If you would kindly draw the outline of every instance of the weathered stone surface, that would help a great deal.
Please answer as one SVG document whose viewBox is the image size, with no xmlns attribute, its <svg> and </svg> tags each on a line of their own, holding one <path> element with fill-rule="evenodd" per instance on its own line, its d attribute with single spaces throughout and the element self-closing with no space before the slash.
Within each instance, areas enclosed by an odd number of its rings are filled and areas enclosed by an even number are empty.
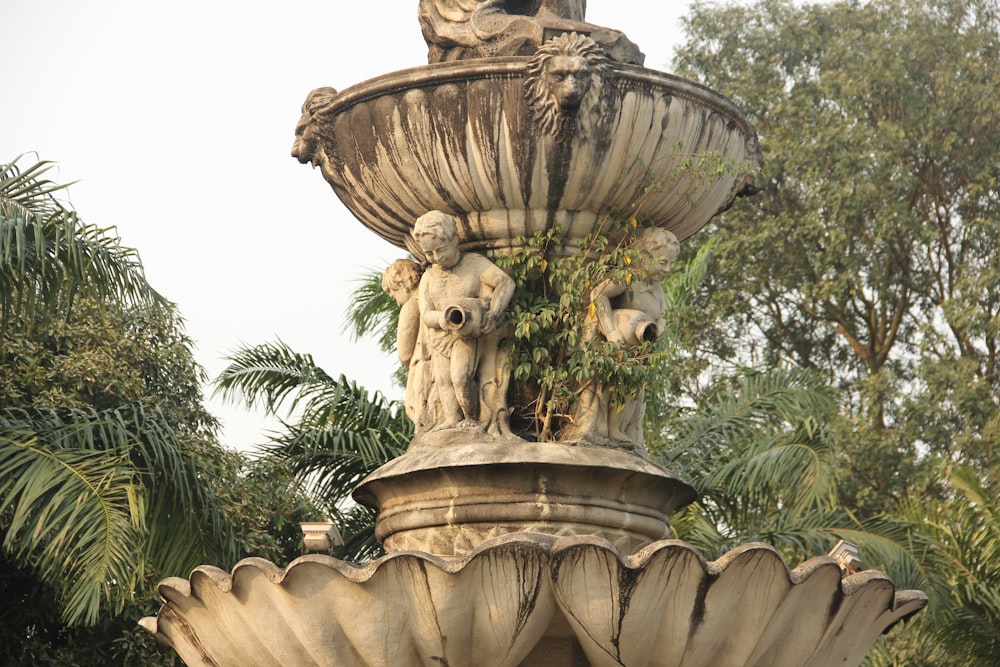
<svg viewBox="0 0 1000 667">
<path fill-rule="evenodd" d="M 462 249 L 491 253 L 510 247 L 517 235 L 529 235 L 558 224 L 571 242 L 588 234 L 609 209 L 642 214 L 683 241 L 739 196 L 754 191 L 760 159 L 755 131 L 729 100 L 702 86 L 668 74 L 613 62 L 593 75 L 570 135 L 545 132 L 528 95 L 531 58 L 504 58 L 444 63 L 390 73 L 335 94 L 324 88 L 307 99 L 293 151 L 300 161 L 318 165 L 340 199 L 364 225 L 390 242 L 423 257 L 410 235 L 416 218 L 435 209 L 456 216 Z M 735 168 L 718 176 L 681 170 L 682 163 L 716 156 Z"/>
<path fill-rule="evenodd" d="M 573 32 L 591 36 L 615 61 L 641 65 L 645 57 L 638 48 L 619 31 L 584 22 L 586 0 L 419 0 L 418 17 L 428 49 L 428 62 L 435 62 L 484 57 L 530 55 L 550 37 Z"/>
<path fill-rule="evenodd" d="M 196 569 L 189 580 L 170 578 L 159 585 L 164 604 L 157 617 L 143 619 L 142 626 L 176 649 L 188 665 L 247 667 L 278 665 L 348 667 L 386 666 L 569 667 L 595 666 L 720 667 L 856 667 L 879 634 L 923 608 L 927 598 L 917 591 L 897 591 L 882 573 L 864 572 L 841 579 L 839 564 L 829 557 L 815 558 L 790 571 L 773 548 L 760 544 L 743 545 L 711 564 L 687 544 L 667 539 L 626 557 L 603 539 L 517 534 L 485 544 L 467 557 L 440 557 L 410 552 L 394 554 L 360 567 L 325 556 L 303 556 L 283 570 L 262 559 L 245 559 L 229 574 L 208 566 Z"/>
<path fill-rule="evenodd" d="M 431 210 L 415 222 L 413 237 L 430 264 L 420 279 L 417 303 L 429 355 L 432 386 L 427 384 L 428 377 L 416 379 L 422 388 L 421 422 L 416 423 L 419 430 L 459 429 L 466 432 L 506 435 L 509 431 L 506 397 L 509 375 L 505 354 L 498 348 L 503 332 L 497 329 L 497 325 L 515 290 L 514 281 L 491 261 L 476 253 L 463 253 L 459 248 L 456 224 L 451 215 Z"/>
<path fill-rule="evenodd" d="M 638 456 L 621 450 L 508 440 L 443 444 L 439 439 L 417 437 L 406 454 L 379 468 L 354 491 L 355 500 L 379 510 L 375 533 L 387 551 L 419 550 L 441 555 L 462 555 L 471 553 L 487 540 L 507 533 L 534 532 L 556 535 L 592 535 L 601 537 L 627 553 L 669 534 L 668 514 L 695 499 L 695 489 L 669 471 Z"/>
</svg>

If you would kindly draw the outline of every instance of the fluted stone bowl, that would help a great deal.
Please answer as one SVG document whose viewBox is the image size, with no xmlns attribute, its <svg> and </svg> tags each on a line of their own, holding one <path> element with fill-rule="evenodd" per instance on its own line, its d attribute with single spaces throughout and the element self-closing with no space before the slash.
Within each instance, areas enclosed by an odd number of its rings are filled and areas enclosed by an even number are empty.
<svg viewBox="0 0 1000 667">
<path fill-rule="evenodd" d="M 358 567 L 326 556 L 304 556 L 283 569 L 259 558 L 241 561 L 230 574 L 213 567 L 198 567 L 188 579 L 165 579 L 158 588 L 165 601 L 157 617 L 143 619 L 141 625 L 176 650 L 187 664 L 244 667 L 280 665 L 343 667 L 473 665 L 480 667 L 856 667 L 879 635 L 921 609 L 928 599 L 918 591 L 896 591 L 887 576 L 870 570 L 842 578 L 839 564 L 829 557 L 814 558 L 792 570 L 770 546 L 747 543 L 708 563 L 695 549 L 679 541 L 660 540 L 627 557 L 603 539 L 579 537 L 561 538 L 523 533 L 488 542 L 466 557 L 438 557 L 418 552 L 400 552 Z"/>
<path fill-rule="evenodd" d="M 526 96 L 530 58 L 518 57 L 448 62 L 394 72 L 343 90 L 319 89 L 307 100 L 293 153 L 302 161 L 318 165 L 340 199 L 362 223 L 387 241 L 414 251 L 409 234 L 415 218 L 433 209 L 459 216 L 461 241 L 465 250 L 489 251 L 510 246 L 513 239 L 558 224 L 571 242 L 590 233 L 611 211 L 647 218 L 684 240 L 740 195 L 754 192 L 761 158 L 754 129 L 727 98 L 693 82 L 641 67 L 611 63 L 594 79 L 590 99 L 585 98 L 568 133 L 547 131 Z"/>
</svg>

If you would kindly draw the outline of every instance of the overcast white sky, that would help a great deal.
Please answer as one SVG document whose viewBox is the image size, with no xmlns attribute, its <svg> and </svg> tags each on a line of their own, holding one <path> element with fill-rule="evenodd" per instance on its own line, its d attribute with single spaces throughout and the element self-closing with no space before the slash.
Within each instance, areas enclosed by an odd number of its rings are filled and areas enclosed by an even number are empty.
<svg viewBox="0 0 1000 667">
<path fill-rule="evenodd" d="M 227 0 L 0 0 L 0 162 L 28 151 L 60 164 L 55 181 L 77 181 L 68 194 L 86 223 L 116 228 L 125 245 L 139 249 L 150 283 L 179 306 L 200 363 L 215 377 L 225 365 L 224 355 L 241 344 L 282 339 L 298 351 L 311 353 L 330 374 L 345 374 L 370 389 L 401 399 L 402 390 L 390 382 L 394 362 L 369 341 L 355 342 L 342 333 L 343 318 L 355 280 L 369 269 L 380 269 L 405 254 L 367 231 L 340 203 L 319 173 L 289 157 L 296 123 L 306 93 L 322 85 L 342 89 L 380 74 L 426 63 L 426 51 L 416 19 L 417 1 L 286 0 L 280 3 Z M 646 67 L 665 70 L 681 37 L 679 21 L 690 1 L 589 0 L 588 21 L 622 30 L 647 54 Z M 266 440 L 265 430 L 274 426 L 259 416 L 211 400 L 208 407 L 224 422 L 223 443 L 246 450 Z"/>
</svg>

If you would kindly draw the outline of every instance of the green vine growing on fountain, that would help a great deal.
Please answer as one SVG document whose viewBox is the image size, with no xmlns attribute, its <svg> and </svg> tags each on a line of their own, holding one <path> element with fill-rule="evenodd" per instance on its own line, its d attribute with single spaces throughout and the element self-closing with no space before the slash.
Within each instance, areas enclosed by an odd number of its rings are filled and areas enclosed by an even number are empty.
<svg viewBox="0 0 1000 667">
<path fill-rule="evenodd" d="M 575 243 L 567 242 L 560 227 L 556 226 L 528 237 L 516 238 L 516 250 L 498 259 L 497 263 L 516 281 L 518 288 L 507 312 L 507 321 L 513 333 L 510 354 L 512 378 L 512 424 L 522 435 L 532 435 L 540 441 L 556 440 L 561 429 L 567 425 L 581 391 L 591 382 L 603 382 L 620 394 L 635 393 L 648 381 L 655 366 L 653 358 L 663 346 L 659 343 L 647 343 L 628 349 L 596 335 L 585 341 L 585 332 L 592 323 L 596 307 L 590 296 L 593 288 L 608 280 L 624 286 L 646 278 L 644 251 L 633 243 L 643 226 L 639 219 L 612 212 L 593 232 Z"/>
<path fill-rule="evenodd" d="M 510 345 L 512 426 L 519 434 L 542 441 L 558 440 L 560 431 L 569 424 L 582 391 L 594 381 L 612 389 L 612 400 L 621 405 L 623 397 L 636 394 L 654 378 L 658 365 L 666 360 L 663 340 L 627 348 L 595 335 L 585 340 L 596 306 L 590 299 L 593 288 L 605 281 L 626 286 L 637 280 L 647 280 L 645 252 L 634 243 L 639 232 L 652 223 L 636 213 L 609 212 L 592 233 L 574 242 L 569 242 L 558 225 L 528 237 L 516 237 L 513 250 L 496 261 L 515 281 L 518 288 L 505 316 L 513 334 Z M 733 163 L 716 151 L 684 154 L 682 141 L 673 147 L 676 161 L 668 178 L 651 179 L 644 189 L 646 196 L 684 177 L 693 178 L 694 194 L 722 178 L 756 171 L 749 162 Z M 631 206 L 631 211 L 642 211 L 642 201 Z M 696 203 L 690 191 L 686 196 L 692 206 Z"/>
</svg>

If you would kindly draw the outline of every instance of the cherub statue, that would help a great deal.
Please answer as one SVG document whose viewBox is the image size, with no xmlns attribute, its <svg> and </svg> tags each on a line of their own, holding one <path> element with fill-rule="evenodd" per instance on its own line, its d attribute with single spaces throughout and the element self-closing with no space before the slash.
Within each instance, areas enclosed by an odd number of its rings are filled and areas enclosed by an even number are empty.
<svg viewBox="0 0 1000 667">
<path fill-rule="evenodd" d="M 432 377 L 426 327 L 421 323 L 418 294 L 422 268 L 417 262 L 409 259 L 398 259 L 385 270 L 382 279 L 382 289 L 392 297 L 400 307 L 397 332 L 397 352 L 400 362 L 408 368 L 404 405 L 407 414 L 419 433 L 426 424 L 425 414 L 431 409 Z"/>
<path fill-rule="evenodd" d="M 635 242 L 643 252 L 640 268 L 645 276 L 626 285 L 607 280 L 593 288 L 590 295 L 596 311 L 587 325 L 585 340 L 599 334 L 609 341 L 629 348 L 657 340 L 664 332 L 666 303 L 661 283 L 679 254 L 679 242 L 673 233 L 659 228 L 643 230 Z M 617 444 L 641 451 L 645 449 L 642 428 L 645 409 L 644 391 L 640 389 L 636 396 L 626 396 L 620 404 L 613 404 L 611 389 L 595 381 L 584 389 L 574 415 L 573 422 L 563 435 L 562 440 L 576 440 L 598 444 Z"/>
<path fill-rule="evenodd" d="M 502 433 L 506 430 L 506 378 L 502 378 L 504 365 L 498 353 L 499 335 L 497 325 L 514 292 L 515 283 L 505 272 L 483 256 L 473 253 L 464 253 L 459 249 L 457 227 L 453 217 L 440 211 L 431 211 L 417 219 L 411 234 L 430 265 L 420 280 L 418 301 L 421 321 L 427 328 L 435 390 L 441 408 L 433 429 L 462 428 L 493 428 Z"/>
<path fill-rule="evenodd" d="M 550 37 L 563 33 L 575 32 L 588 35 L 606 51 L 613 61 L 642 65 L 645 58 L 639 48 L 619 31 L 584 22 L 586 0 L 419 0 L 418 17 L 428 49 L 428 59 L 430 63 L 482 57 L 530 55 Z"/>
</svg>

